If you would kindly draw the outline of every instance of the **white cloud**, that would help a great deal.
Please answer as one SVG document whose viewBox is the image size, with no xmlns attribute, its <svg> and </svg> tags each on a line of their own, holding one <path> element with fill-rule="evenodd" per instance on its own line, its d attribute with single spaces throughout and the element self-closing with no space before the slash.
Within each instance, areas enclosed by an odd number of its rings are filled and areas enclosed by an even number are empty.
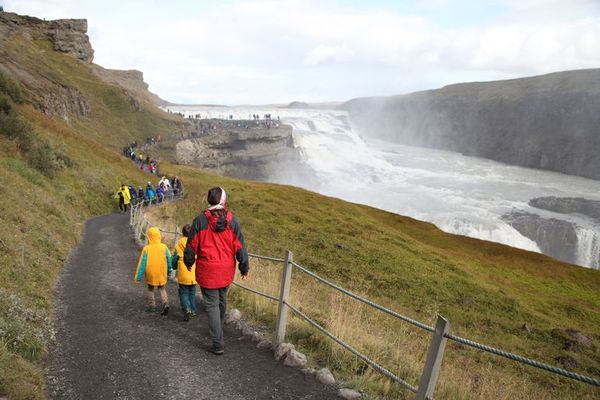
<svg viewBox="0 0 600 400">
<path fill-rule="evenodd" d="M 600 66 L 600 8 L 595 0 L 575 0 L 568 2 L 553 0 L 497 0 L 498 15 L 473 16 L 462 24 L 456 7 L 464 7 L 465 15 L 476 8 L 456 0 L 428 0 L 420 3 L 422 10 L 406 10 L 375 2 L 353 7 L 315 1 L 283 0 L 279 1 L 259 0 L 208 3 L 186 2 L 105 2 L 99 5 L 92 2 L 23 0 L 6 2 L 6 8 L 49 18 L 86 16 L 89 20 L 90 34 L 96 53 L 95 62 L 111 68 L 134 68 L 143 70 L 152 90 L 172 101 L 204 101 L 218 103 L 262 103 L 285 102 L 297 99 L 317 101 L 369 95 L 392 94 L 434 87 L 465 80 L 499 79 L 570 69 Z M 446 11 L 458 16 L 449 24 L 439 20 L 439 15 Z"/>
</svg>

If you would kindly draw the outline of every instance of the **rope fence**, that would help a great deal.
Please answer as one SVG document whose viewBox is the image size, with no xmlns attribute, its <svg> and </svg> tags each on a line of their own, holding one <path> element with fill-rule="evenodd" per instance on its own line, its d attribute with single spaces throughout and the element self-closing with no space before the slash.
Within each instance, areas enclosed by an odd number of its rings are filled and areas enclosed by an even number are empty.
<svg viewBox="0 0 600 400">
<path fill-rule="evenodd" d="M 291 310 L 295 314 L 378 372 L 394 382 L 416 394 L 416 400 L 432 399 L 442 360 L 446 342 L 450 340 L 475 349 L 499 356 L 571 379 L 595 386 L 600 387 L 600 380 L 570 371 L 467 339 L 449 333 L 449 322 L 439 315 L 435 328 L 431 326 L 399 313 L 352 292 L 322 277 L 293 261 L 293 254 L 288 251 L 285 258 L 281 258 L 249 253 L 249 257 L 283 264 L 284 269 L 282 274 L 281 289 L 278 297 L 260 291 L 235 282 L 235 286 L 278 303 L 278 312 L 275 330 L 275 344 L 280 344 L 284 341 L 287 322 L 287 309 Z M 432 338 L 427 357 L 418 386 L 414 386 L 376 362 L 327 330 L 302 311 L 288 302 L 292 272 L 293 268 L 321 283 L 334 289 L 366 305 L 432 334 Z M 142 210 L 154 204 L 147 204 L 143 201 L 131 207 L 130 224 L 134 231 L 136 240 L 140 241 L 147 240 L 146 233 L 150 225 Z M 175 231 L 164 230 L 159 228 L 160 232 L 175 235 L 175 244 L 181 235 L 180 228 L 176 227 Z M 182 197 L 182 193 L 163 199 L 172 201 Z"/>
</svg>

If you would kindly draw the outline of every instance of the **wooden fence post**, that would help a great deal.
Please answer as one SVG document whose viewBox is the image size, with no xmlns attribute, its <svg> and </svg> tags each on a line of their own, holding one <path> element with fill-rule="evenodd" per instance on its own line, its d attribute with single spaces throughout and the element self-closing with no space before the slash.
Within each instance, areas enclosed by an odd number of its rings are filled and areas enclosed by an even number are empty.
<svg viewBox="0 0 600 400">
<path fill-rule="evenodd" d="M 450 324 L 446 319 L 439 315 L 438 316 L 435 328 L 428 352 L 427 357 L 416 395 L 416 400 L 428 400 L 433 399 L 433 395 L 436 383 L 438 378 L 447 339 L 443 336 L 449 331 Z"/>
<path fill-rule="evenodd" d="M 287 302 L 289 295 L 291 283 L 293 253 L 288 250 L 286 254 L 284 267 L 282 273 L 281 287 L 280 289 L 278 309 L 274 341 L 275 346 L 281 343 L 285 340 L 288 311 L 289 310 L 285 302 Z"/>
</svg>

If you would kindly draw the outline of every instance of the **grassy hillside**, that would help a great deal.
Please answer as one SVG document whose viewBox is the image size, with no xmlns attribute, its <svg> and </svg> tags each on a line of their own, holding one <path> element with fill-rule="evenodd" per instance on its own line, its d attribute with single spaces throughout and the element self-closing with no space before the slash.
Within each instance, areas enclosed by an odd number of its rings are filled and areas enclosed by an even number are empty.
<svg viewBox="0 0 600 400">
<path fill-rule="evenodd" d="M 560 357 L 571 357 L 578 363 L 577 372 L 593 376 L 600 374 L 600 353 L 597 346 L 600 339 L 600 271 L 567 265 L 540 254 L 523 251 L 498 244 L 444 233 L 431 224 L 368 207 L 345 202 L 292 187 L 222 178 L 183 167 L 173 167 L 185 180 L 188 193 L 197 194 L 176 205 L 157 211 L 162 224 L 189 224 L 196 211 L 204 207 L 204 194 L 210 186 L 219 184 L 227 188 L 229 204 L 242 221 L 250 251 L 260 254 L 283 257 L 286 249 L 293 250 L 296 261 L 318 273 L 402 313 L 434 325 L 436 312 L 450 319 L 453 333 L 556 365 Z M 418 380 L 429 339 L 428 335 L 345 299 L 295 273 L 293 301 L 312 316 L 415 384 Z M 449 343 L 439 398 L 595 398 L 598 389 L 477 352 Z M 357 386 L 401 399 L 409 393 L 382 383 L 369 372 L 366 377 L 355 374 L 363 367 L 351 361 L 314 331 L 297 322 L 290 335 L 314 358 L 334 366 L 337 373 Z M 280 266 L 254 262 L 251 285 L 274 294 L 278 291 Z M 258 312 L 258 322 L 273 323 L 275 306 L 236 291 L 237 302 L 248 311 Z M 597 347 L 585 348 L 568 335 L 568 329 L 580 331 L 595 342 Z"/>
<path fill-rule="evenodd" d="M 331 279 L 410 316 L 432 323 L 436 311 L 449 318 L 455 333 L 557 365 L 557 357 L 570 357 L 578 363 L 577 371 L 594 376 L 600 375 L 600 272 L 563 264 L 547 257 L 481 241 L 445 234 L 430 224 L 289 187 L 224 178 L 186 167 L 163 164 L 162 170 L 181 176 L 189 197 L 174 206 L 160 210 L 162 222 L 187 223 L 203 205 L 207 188 L 220 184 L 228 190 L 232 209 L 241 218 L 251 252 L 281 256 L 287 248 L 294 251 L 296 261 Z M 165 137 L 179 133 L 182 121 L 140 100 L 141 112 L 121 88 L 101 81 L 89 66 L 67 55 L 54 52 L 47 41 L 15 37 L 3 42 L 0 68 L 6 81 L 15 82 L 25 101 L 17 101 L 6 86 L 0 85 L 0 113 L 0 168 L 2 204 L 0 211 L 0 264 L 4 266 L 0 282 L 0 395 L 15 399 L 44 398 L 43 358 L 52 333 L 51 313 L 53 288 L 60 268 L 78 240 L 84 221 L 91 216 L 111 212 L 116 206 L 111 194 L 122 181 L 141 183 L 148 179 L 119 154 L 123 144 L 158 134 Z M 359 341 L 359 346 L 414 382 L 429 337 L 342 300 L 296 275 L 293 297 L 308 312 L 341 335 Z M 524 398 L 594 398 L 598 393 L 589 387 L 534 371 L 450 344 L 442 377 L 439 398 L 513 398 L 520 388 Z M 337 374 L 357 386 L 398 398 L 406 394 L 378 378 L 336 350 L 313 331 L 294 320 L 289 334 L 314 360 L 331 365 Z M 88 101 L 90 111 L 87 115 L 47 116 L 42 103 L 65 88 L 73 88 Z M 278 275 L 270 264 L 252 263 L 252 284 L 276 291 Z M 271 322 L 272 306 L 251 303 L 251 299 L 235 292 L 237 303 L 256 311 L 257 321 Z M 23 128 L 36 145 L 25 146 L 6 121 L 27 120 L 31 129 Z M 596 347 L 588 348 L 572 341 L 566 329 L 578 330 L 593 340 Z M 52 174 L 43 166 L 56 163 Z M 530 331 L 521 328 L 526 322 Z"/>
<path fill-rule="evenodd" d="M 121 147 L 133 140 L 141 141 L 148 136 L 176 134 L 182 122 L 158 110 L 152 104 L 142 102 L 142 112 L 135 109 L 127 95 L 121 88 L 106 84 L 93 74 L 91 67 L 67 55 L 54 52 L 48 42 L 16 37 L 2 43 L 3 56 L 0 62 L 0 109 L 0 170 L 2 205 L 0 209 L 0 264 L 4 267 L 0 282 L 0 395 L 16 399 L 45 398 L 42 364 L 48 342 L 53 336 L 51 318 L 52 294 L 57 275 L 68 255 L 79 239 L 86 218 L 114 211 L 115 204 L 112 195 L 121 181 L 143 183 L 148 179 L 134 168 L 130 161 L 119 155 Z M 69 112 L 67 122 L 58 116 L 50 117 L 43 113 L 42 100 L 52 98 L 64 87 L 76 88 L 89 102 L 91 113 L 84 117 Z M 16 101 L 11 96 L 11 89 L 16 87 L 23 101 Z M 56 155 L 64 157 L 67 163 L 58 163 Z"/>
</svg>

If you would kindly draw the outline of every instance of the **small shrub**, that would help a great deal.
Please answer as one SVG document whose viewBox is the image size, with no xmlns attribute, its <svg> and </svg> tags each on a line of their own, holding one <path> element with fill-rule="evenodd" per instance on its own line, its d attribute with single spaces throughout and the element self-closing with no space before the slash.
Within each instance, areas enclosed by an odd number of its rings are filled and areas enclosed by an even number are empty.
<svg viewBox="0 0 600 400">
<path fill-rule="evenodd" d="M 9 96 L 14 103 L 21 104 L 25 101 L 20 87 L 15 81 L 11 79 L 4 73 L 0 72 L 0 92 Z"/>
<path fill-rule="evenodd" d="M 45 315 L 26 306 L 19 297 L 0 288 L 0 341 L 12 352 L 18 354 L 31 361 L 39 360 L 45 351 L 47 340 L 53 338 L 54 332 L 49 318 Z"/>
<path fill-rule="evenodd" d="M 34 144 L 25 154 L 27 160 L 30 165 L 47 176 L 53 177 L 58 168 L 55 158 L 53 150 L 49 143 L 41 141 Z"/>
<path fill-rule="evenodd" d="M 31 125 L 21 116 L 17 112 L 12 105 L 12 100 L 6 95 L 0 94 L 0 133 L 15 142 L 18 149 L 24 155 L 30 166 L 38 170 L 48 177 L 53 177 L 56 172 L 61 169 L 70 167 L 74 164 L 72 160 L 66 153 L 64 145 L 55 150 L 52 145 L 36 134 Z"/>
<path fill-rule="evenodd" d="M 0 113 L 7 114 L 11 111 L 12 107 L 11 100 L 9 96 L 5 94 L 0 93 Z"/>
</svg>

